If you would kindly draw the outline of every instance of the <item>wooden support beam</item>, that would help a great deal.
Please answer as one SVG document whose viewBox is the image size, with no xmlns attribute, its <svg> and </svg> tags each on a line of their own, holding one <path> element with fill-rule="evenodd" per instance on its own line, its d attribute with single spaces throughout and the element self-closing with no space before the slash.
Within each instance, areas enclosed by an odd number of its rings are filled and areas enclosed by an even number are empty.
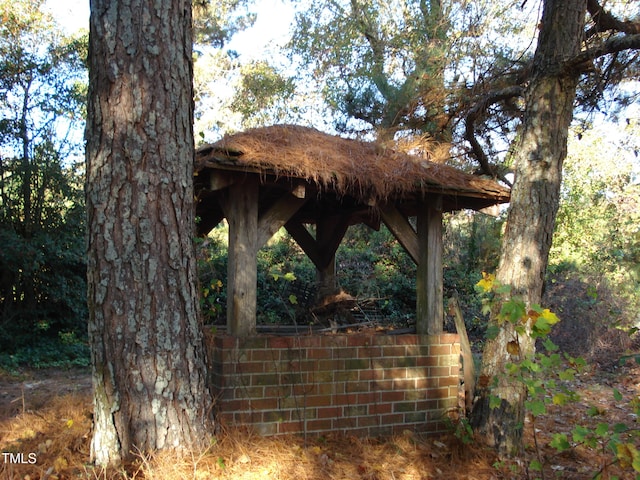
<svg viewBox="0 0 640 480">
<path fill-rule="evenodd" d="M 423 201 L 418 211 L 417 220 L 418 254 L 416 288 L 417 305 L 416 310 L 416 329 L 418 334 L 425 334 L 432 335 L 442 333 L 443 329 L 444 310 L 443 301 L 443 279 L 442 260 L 443 250 L 442 227 L 442 196 L 435 196 Z"/>
<path fill-rule="evenodd" d="M 409 221 L 407 217 L 402 214 L 394 205 L 385 206 L 381 211 L 381 216 L 383 221 L 389 230 L 400 243 L 417 265 L 419 260 L 419 251 L 418 238 L 415 231 Z"/>
<path fill-rule="evenodd" d="M 284 225 L 288 232 L 318 269 L 323 262 L 318 246 L 316 241 L 306 228 L 300 222 L 290 221 Z"/>
<path fill-rule="evenodd" d="M 348 222 L 346 218 L 325 217 L 318 220 L 316 227 L 316 241 L 323 260 L 320 266 L 317 267 L 318 299 L 337 293 L 339 289 L 336 274 L 336 263 L 335 254 L 340 245 L 348 227 Z"/>
<path fill-rule="evenodd" d="M 306 201 L 305 197 L 299 197 L 299 191 L 298 194 L 286 193 L 273 205 L 265 212 L 260 217 L 258 222 L 257 243 L 259 249 L 283 226 L 287 223 L 296 212 L 303 206 Z"/>
<path fill-rule="evenodd" d="M 258 200 L 259 186 L 257 176 L 251 175 L 238 182 L 234 183 L 229 187 L 228 196 L 223 206 L 229 226 L 227 307 L 227 330 L 229 334 L 240 337 L 246 337 L 256 333 L 257 264 L 256 256 L 258 248 Z"/>
<path fill-rule="evenodd" d="M 225 172 L 217 170 L 212 170 L 210 173 L 210 190 L 213 192 L 221 190 L 228 187 L 236 182 L 236 176 L 229 172 Z"/>
<path fill-rule="evenodd" d="M 344 215 L 340 216 L 335 216 L 319 218 L 316 227 L 316 240 L 321 257 L 323 261 L 321 267 L 322 270 L 330 266 L 330 264 L 335 262 L 335 255 L 345 235 L 349 225 L 348 216 Z"/>
<path fill-rule="evenodd" d="M 475 380 L 476 376 L 473 355 L 457 293 L 455 292 L 449 302 L 450 311 L 454 316 L 455 326 L 460 338 L 461 354 L 463 361 L 464 390 L 465 394 L 465 406 L 467 414 L 471 412 L 473 405 L 475 386 Z"/>
</svg>

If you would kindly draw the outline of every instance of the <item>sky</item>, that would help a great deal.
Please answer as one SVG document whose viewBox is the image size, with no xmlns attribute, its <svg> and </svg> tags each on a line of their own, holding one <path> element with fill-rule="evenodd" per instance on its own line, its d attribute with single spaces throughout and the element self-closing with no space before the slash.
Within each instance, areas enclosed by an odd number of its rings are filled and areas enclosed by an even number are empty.
<svg viewBox="0 0 640 480">
<path fill-rule="evenodd" d="M 269 54 L 272 44 L 281 45 L 289 39 L 289 28 L 294 19 L 294 11 L 291 3 L 280 0 L 257 0 L 250 10 L 257 13 L 257 19 L 255 25 L 250 29 L 235 35 L 228 47 L 247 57 L 260 58 Z M 47 0 L 47 6 L 61 26 L 69 33 L 82 29 L 88 29 L 89 23 L 89 0 Z"/>
</svg>

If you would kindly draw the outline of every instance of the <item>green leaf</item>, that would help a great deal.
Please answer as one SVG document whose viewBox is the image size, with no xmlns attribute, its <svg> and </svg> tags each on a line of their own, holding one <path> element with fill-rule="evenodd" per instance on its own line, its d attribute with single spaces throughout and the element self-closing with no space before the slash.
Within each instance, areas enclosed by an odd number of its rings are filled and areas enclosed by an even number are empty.
<svg viewBox="0 0 640 480">
<path fill-rule="evenodd" d="M 567 435 L 562 433 L 557 433 L 553 435 L 553 439 L 549 444 L 552 448 L 556 449 L 559 453 L 567 450 L 571 448 L 571 444 L 568 441 Z"/>
<path fill-rule="evenodd" d="M 603 436 L 607 434 L 609 430 L 609 425 L 606 423 L 599 423 L 596 428 L 595 431 L 596 435 L 601 436 Z"/>
<path fill-rule="evenodd" d="M 490 395 L 489 400 L 489 405 L 490 409 L 495 409 L 501 406 L 502 401 L 500 397 L 494 395 Z"/>
<path fill-rule="evenodd" d="M 507 320 L 512 323 L 518 323 L 521 319 L 525 317 L 526 313 L 526 306 L 524 302 L 520 300 L 514 299 L 510 299 L 502 304 L 499 316 L 502 320 Z"/>
<path fill-rule="evenodd" d="M 626 424 L 622 423 L 618 423 L 614 425 L 612 429 L 615 434 L 617 434 L 625 432 L 629 430 L 629 428 Z"/>
<path fill-rule="evenodd" d="M 624 398 L 619 390 L 614 388 L 613 391 L 613 395 L 615 400 L 618 401 L 620 401 Z"/>
<path fill-rule="evenodd" d="M 574 442 L 578 443 L 582 443 L 586 441 L 590 433 L 590 430 L 580 425 L 578 425 L 573 429 L 572 433 L 572 437 Z"/>
<path fill-rule="evenodd" d="M 292 294 L 290 295 L 289 295 L 288 299 L 291 304 L 294 305 L 298 304 L 297 297 L 296 295 Z"/>
<path fill-rule="evenodd" d="M 567 404 L 569 400 L 569 397 L 563 393 L 555 393 L 557 394 L 553 395 L 552 402 L 555 405 L 559 405 L 561 406 Z"/>
<path fill-rule="evenodd" d="M 500 332 L 500 327 L 496 325 L 491 325 L 489 326 L 488 326 L 486 331 L 485 334 L 485 338 L 488 340 L 493 340 L 497 338 Z"/>
<path fill-rule="evenodd" d="M 570 381 L 574 379 L 575 377 L 575 370 L 571 369 L 567 369 L 562 371 L 559 373 L 559 378 L 564 381 Z"/>
<path fill-rule="evenodd" d="M 282 277 L 286 280 L 291 282 L 296 280 L 296 277 L 294 273 L 292 272 L 288 272 Z"/>
<path fill-rule="evenodd" d="M 533 471 L 538 471 L 538 472 L 542 471 L 543 467 L 541 462 L 539 460 L 535 459 L 531 461 L 529 465 L 529 469 Z"/>
<path fill-rule="evenodd" d="M 543 343 L 543 345 L 546 351 L 550 352 L 554 352 L 558 350 L 559 348 L 555 343 L 548 338 L 546 338 Z"/>
<path fill-rule="evenodd" d="M 525 406 L 530 412 L 534 416 L 538 416 L 542 415 L 546 413 L 546 406 L 543 400 L 539 400 L 525 401 Z"/>
</svg>

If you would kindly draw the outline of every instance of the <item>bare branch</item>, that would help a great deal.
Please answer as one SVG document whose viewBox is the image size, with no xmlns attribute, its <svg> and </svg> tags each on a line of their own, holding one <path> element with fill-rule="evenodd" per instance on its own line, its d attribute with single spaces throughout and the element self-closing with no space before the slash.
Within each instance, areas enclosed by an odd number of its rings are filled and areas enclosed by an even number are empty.
<svg viewBox="0 0 640 480">
<path fill-rule="evenodd" d="M 520 84 L 489 92 L 482 96 L 478 102 L 469 110 L 465 118 L 465 138 L 471 146 L 474 155 L 478 161 L 483 172 L 498 178 L 510 186 L 512 184 L 490 164 L 487 156 L 475 135 L 475 124 L 491 105 L 514 98 L 523 96 L 524 91 Z"/>
<path fill-rule="evenodd" d="M 607 11 L 599 4 L 598 0 L 587 0 L 587 8 L 595 24 L 594 29 L 587 34 L 589 34 L 588 38 L 596 33 L 609 31 L 622 32 L 631 35 L 636 34 L 640 34 L 640 23 L 620 20 Z"/>
<path fill-rule="evenodd" d="M 610 54 L 618 53 L 627 50 L 640 50 L 640 34 L 633 34 L 613 37 L 598 45 L 582 52 L 578 55 L 567 61 L 564 65 L 563 70 L 568 73 L 579 73 L 588 71 L 592 69 L 592 61 L 597 58 Z"/>
</svg>

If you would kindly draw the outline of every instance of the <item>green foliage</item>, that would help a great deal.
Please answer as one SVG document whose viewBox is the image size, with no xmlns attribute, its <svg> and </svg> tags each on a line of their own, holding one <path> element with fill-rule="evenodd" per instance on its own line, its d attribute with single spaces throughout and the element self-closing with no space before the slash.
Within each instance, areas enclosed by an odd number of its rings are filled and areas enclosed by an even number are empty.
<svg viewBox="0 0 640 480">
<path fill-rule="evenodd" d="M 561 355 L 558 348 L 549 338 L 552 326 L 561 321 L 553 312 L 534 304 L 528 311 L 519 298 L 509 295 L 509 288 L 500 284 L 493 275 L 484 273 L 477 287 L 489 309 L 493 309 L 497 302 L 499 306 L 498 323 L 509 323 L 515 327 L 513 339 L 507 343 L 506 350 L 512 360 L 505 365 L 504 377 L 509 385 L 517 384 L 525 387 L 527 395 L 524 405 L 532 420 L 536 451 L 536 456 L 529 464 L 530 471 L 543 472 L 545 461 L 539 450 L 535 423 L 538 417 L 548 414 L 550 405 L 561 408 L 579 401 L 580 397 L 574 390 L 572 382 L 577 374 L 586 367 L 585 359 L 572 357 L 566 353 Z M 554 433 L 549 445 L 560 453 L 580 446 L 607 454 L 610 462 L 617 462 L 622 467 L 640 473 L 640 455 L 635 448 L 634 440 L 640 436 L 640 429 L 631 428 L 623 423 L 612 425 L 601 421 L 594 426 L 574 425 L 570 436 L 565 433 Z M 530 356 L 523 356 L 519 346 L 520 335 L 530 335 L 539 340 L 540 348 Z M 496 395 L 490 395 L 489 408 L 499 408 L 503 401 Z M 616 389 L 612 389 L 612 399 L 618 402 L 623 400 L 622 394 Z M 586 409 L 586 415 L 593 417 L 601 413 L 596 407 Z M 633 405 L 637 415 L 640 411 L 636 401 Z M 504 383 L 494 379 L 496 384 Z"/>
<path fill-rule="evenodd" d="M 87 361 L 88 355 L 81 342 L 61 343 L 61 334 L 85 337 L 86 323 L 84 217 L 82 179 L 77 162 L 82 139 L 74 130 L 84 113 L 86 38 L 64 38 L 49 16 L 43 13 L 43 2 L 21 1 L 0 1 L 0 113 L 0 242 L 3 246 L 0 255 L 0 344 L 4 363 L 26 362 L 42 367 L 49 362 Z M 61 344 L 61 355 L 48 354 Z"/>
<path fill-rule="evenodd" d="M 638 179 L 637 140 L 640 128 L 637 120 L 629 119 L 624 125 L 606 124 L 602 128 L 580 131 L 570 139 L 568 156 L 564 164 L 562 193 L 553 245 L 550 254 L 550 273 L 559 275 L 569 271 L 579 272 L 590 286 L 587 294 L 593 302 L 597 301 L 597 285 L 605 283 L 614 291 L 622 307 L 613 318 L 617 317 L 623 326 L 630 327 L 629 320 L 634 319 L 640 305 L 640 193 Z"/>
</svg>

